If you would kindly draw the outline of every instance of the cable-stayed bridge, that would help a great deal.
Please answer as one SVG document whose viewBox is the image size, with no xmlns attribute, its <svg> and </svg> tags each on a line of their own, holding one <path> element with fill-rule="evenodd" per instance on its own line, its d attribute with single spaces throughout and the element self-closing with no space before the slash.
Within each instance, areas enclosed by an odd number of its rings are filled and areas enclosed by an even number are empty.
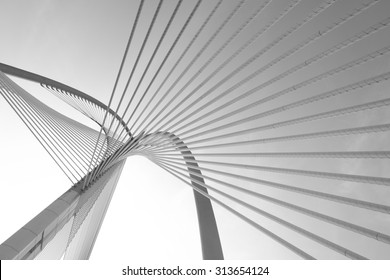
<svg viewBox="0 0 390 280">
<path fill-rule="evenodd" d="M 115 81 L 105 102 L 61 82 L 6 64 L 0 64 L 0 92 L 3 97 L 71 182 L 72 187 L 2 244 L 0 250 L 0 259 L 23 259 L 46 258 L 85 259 L 89 257 L 126 159 L 133 154 L 144 156 L 179 180 L 182 185 L 193 189 L 199 225 L 203 259 L 224 259 L 224 243 L 213 208 L 220 208 L 251 226 L 267 239 L 292 252 L 297 258 L 310 259 L 321 258 L 327 250 L 339 258 L 360 259 L 388 259 L 390 250 L 389 201 L 390 115 L 389 111 L 390 45 L 389 1 L 302 0 L 280 1 L 275 0 L 249 1 L 185 1 L 132 1 L 133 15 L 130 19 L 128 39 Z M 21 87 L 19 78 L 41 86 L 48 93 L 54 95 L 97 124 L 97 130 L 57 111 L 40 100 L 38 95 Z"/>
</svg>

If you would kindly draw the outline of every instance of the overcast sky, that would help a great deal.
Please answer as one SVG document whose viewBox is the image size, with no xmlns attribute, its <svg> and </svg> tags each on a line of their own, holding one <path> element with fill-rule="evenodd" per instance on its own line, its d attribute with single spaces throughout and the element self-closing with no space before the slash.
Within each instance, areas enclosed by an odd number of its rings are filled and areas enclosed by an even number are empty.
<svg viewBox="0 0 390 280">
<path fill-rule="evenodd" d="M 0 0 L 0 62 L 45 76 L 81 90 L 107 104 L 112 90 L 138 5 L 138 1 L 115 0 L 111 1 Z M 136 156 L 128 159 L 115 193 L 91 258 L 160 259 L 201 259 L 196 216 L 192 190 L 145 158 Z M 30 133 L 4 100 L 0 100 L 1 154 L 2 193 L 0 201 L 1 242 L 8 237 L 70 187 L 70 182 Z M 219 207 L 214 206 L 226 258 L 240 259 L 297 258 L 293 254 Z M 390 2 L 383 0 L 322 38 L 242 86 L 233 96 L 250 89 L 365 29 L 389 16 Z M 220 93 L 302 41 L 370 1 L 340 0 L 269 52 L 218 89 Z M 390 45 L 389 27 L 373 35 L 264 89 L 264 97 L 389 45 Z M 241 152 L 341 150 L 389 150 L 388 133 L 379 135 L 296 142 L 243 147 Z M 355 183 L 351 192 L 350 183 L 242 170 L 243 175 L 294 185 L 304 185 L 319 190 L 389 205 L 388 190 Z M 271 159 L 264 163 L 260 158 L 242 163 L 388 177 L 389 162 L 381 161 L 344 161 L 292 159 Z M 341 128 L 387 123 L 390 116 L 388 107 L 372 112 L 365 112 L 341 118 L 303 124 L 275 132 L 263 132 L 227 139 L 228 142 Z M 265 193 L 286 199 L 339 217 L 390 234 L 388 215 L 374 214 L 328 203 L 318 204 L 318 200 L 298 198 L 291 194 L 265 189 Z M 219 73 L 200 93 L 208 89 L 251 55 L 265 46 L 291 27 L 299 22 L 323 1 L 303 0 L 282 20 Z M 385 56 L 345 73 L 304 88 L 299 95 L 285 96 L 282 103 L 288 103 L 389 71 L 390 67 L 389 55 Z M 366 90 L 358 91 L 355 98 L 341 97 L 308 107 L 303 111 L 295 110 L 268 119 L 271 123 L 283 120 L 377 100 L 389 97 L 389 81 Z M 275 0 L 224 51 L 199 77 L 187 90 L 192 90 L 245 41 L 286 7 L 286 0 Z M 263 1 L 249 0 L 243 5 L 240 15 L 231 22 L 189 72 L 188 77 L 195 72 Z M 350 241 L 350 235 L 332 228 L 326 229 L 315 221 L 265 203 L 261 206 L 304 225 L 311 224 L 326 236 L 352 247 L 363 241 L 359 236 Z M 125 71 L 129 71 L 158 1 L 147 0 Z M 323 250 L 312 242 L 307 242 L 263 219 L 258 219 L 259 224 L 266 225 L 295 240 L 299 245 L 312 251 L 320 258 L 342 258 L 337 254 Z M 183 49 L 217 1 L 213 0 L 201 4 L 197 16 L 177 46 L 179 51 Z M 36 96 L 63 112 L 68 112 L 77 119 L 79 115 L 38 87 L 21 81 Z M 196 1 L 185 0 L 171 31 L 167 36 L 167 42 L 171 42 Z M 360 252 L 374 258 L 390 258 L 387 249 L 370 240 Z M 221 23 L 238 1 L 224 1 L 210 25 L 214 27 Z M 169 16 L 161 16 L 145 52 L 150 55 Z M 208 28 L 188 56 L 194 55 L 215 29 Z M 166 1 L 162 7 L 161 15 L 170 15 L 176 1 Z M 232 110 L 259 99 L 257 94 L 228 108 Z M 263 125 L 251 122 L 222 132 Z M 280 106 L 279 99 L 259 108 L 265 110 Z M 167 70 L 177 58 L 178 50 L 167 62 Z M 259 112 L 257 107 L 244 113 L 250 115 Z M 167 50 L 170 43 L 163 43 L 162 52 Z M 146 63 L 147 55 L 140 63 L 142 69 Z M 228 118 L 218 124 L 226 124 L 233 120 Z M 143 73 L 139 70 L 135 75 L 135 81 Z M 117 104 L 119 97 L 115 97 L 113 104 Z M 179 66 L 178 73 L 186 66 Z M 186 58 L 183 65 L 191 60 Z M 185 84 L 180 82 L 177 89 Z M 248 183 L 247 188 L 255 187 Z M 205 99 L 203 105 L 211 99 Z"/>
</svg>

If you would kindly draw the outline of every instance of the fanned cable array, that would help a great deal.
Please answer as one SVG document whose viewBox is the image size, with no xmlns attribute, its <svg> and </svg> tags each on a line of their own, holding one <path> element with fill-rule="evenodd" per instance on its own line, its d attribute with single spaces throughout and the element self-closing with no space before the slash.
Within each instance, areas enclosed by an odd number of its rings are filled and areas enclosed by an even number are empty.
<svg viewBox="0 0 390 280">
<path fill-rule="evenodd" d="M 47 106 L 27 92 L 2 73 L 0 73 L 0 90 L 2 95 L 8 103 L 15 111 L 46 150 L 74 185 L 83 178 L 87 171 L 88 161 L 92 156 L 94 145 L 97 145 L 103 149 L 107 149 L 107 145 L 102 138 L 98 140 L 98 132 L 91 128 L 63 115 Z"/>
<path fill-rule="evenodd" d="M 228 213 L 257 230 L 260 242 L 272 242 L 276 248 L 283 248 L 302 259 L 337 258 L 361 259 L 390 257 L 389 197 L 390 137 L 390 62 L 390 18 L 385 11 L 390 9 L 389 1 L 372 0 L 358 1 L 324 0 L 201 1 L 141 1 L 132 1 L 131 8 L 136 12 L 131 20 L 129 37 L 114 85 L 107 105 L 71 88 L 49 81 L 38 81 L 42 86 L 98 124 L 101 131 L 93 130 L 54 111 L 31 96 L 2 74 L 0 81 L 2 94 L 73 183 L 81 186 L 82 191 L 91 193 L 81 206 L 80 216 L 75 220 L 72 232 L 74 236 L 102 190 L 92 191 L 95 182 L 119 162 L 132 155 L 143 155 L 193 189 L 196 195 L 213 203 L 223 250 L 226 237 L 224 222 L 218 220 L 219 215 Z M 232 257 L 227 249 L 224 256 Z"/>
</svg>

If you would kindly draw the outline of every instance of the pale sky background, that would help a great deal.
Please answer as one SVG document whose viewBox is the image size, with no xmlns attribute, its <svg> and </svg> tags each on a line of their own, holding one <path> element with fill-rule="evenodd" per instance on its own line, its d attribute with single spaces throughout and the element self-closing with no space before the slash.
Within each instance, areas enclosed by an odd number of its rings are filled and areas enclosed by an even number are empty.
<svg viewBox="0 0 390 280">
<path fill-rule="evenodd" d="M 118 0 L 112 1 L 54 1 L 0 0 L 0 62 L 42 75 L 79 89 L 107 104 L 139 2 Z M 116 258 L 129 260 L 150 259 L 200 259 L 201 255 L 195 208 L 191 189 L 143 157 L 136 156 L 128 159 L 110 206 L 90 259 Z M 7 238 L 69 188 L 69 181 L 2 98 L 0 102 L 1 152 L 1 177 L 0 220 L 1 224 L 0 243 Z M 284 259 L 297 258 L 293 254 L 216 205 L 215 210 L 225 256 L 229 259 Z M 276 66 L 242 87 L 242 92 L 262 83 L 286 70 L 389 16 L 390 1 L 383 0 L 360 15 Z M 389 27 L 335 54 L 319 63 L 295 73 L 265 89 L 265 96 L 353 60 L 390 44 Z M 243 175 L 299 186 L 309 186 L 319 190 L 389 205 L 389 191 L 385 188 L 372 188 L 360 183 L 350 192 L 350 183 L 290 175 L 242 170 Z M 243 71 L 223 85 L 219 91 L 226 89 L 317 31 L 331 24 L 368 1 L 339 0 L 336 4 L 301 29 L 293 36 L 269 51 L 266 56 Z M 272 144 L 241 148 L 241 152 L 259 151 L 324 150 L 389 150 L 387 133 L 375 136 L 361 136 L 353 138 L 340 138 Z M 388 177 L 389 161 L 347 161 L 288 159 L 281 163 L 281 159 L 252 159 L 244 164 L 252 164 Z M 360 113 L 334 120 L 330 119 L 288 127 L 277 132 L 269 131 L 225 140 L 230 142 L 332 129 L 387 123 L 390 116 L 388 107 L 377 110 Z M 373 214 L 326 202 L 320 205 L 314 197 L 303 201 L 295 195 L 264 189 L 265 193 L 333 214 L 340 218 L 390 234 L 389 215 Z M 301 94 L 284 97 L 283 102 L 288 103 L 389 71 L 390 58 L 386 55 L 365 65 L 302 89 Z M 318 222 L 264 202 L 263 208 L 289 217 L 290 221 L 318 225 L 316 230 L 370 257 L 389 259 L 389 249 L 369 239 L 365 248 L 359 248 L 358 244 L 367 240 L 330 227 L 326 229 Z M 305 109 L 297 109 L 268 119 L 274 122 L 389 97 L 389 81 L 366 90 L 358 91 L 355 99 L 339 97 Z M 303 0 L 290 14 L 234 61 L 233 65 L 218 74 L 209 88 L 252 54 L 261 49 L 316 8 L 321 1 Z M 210 70 L 204 71 L 190 89 L 192 89 L 257 30 L 281 12 L 287 1 L 276 0 L 249 27 L 249 35 L 244 34 L 235 39 L 216 60 Z M 342 258 L 338 254 L 323 250 L 319 246 L 261 218 L 256 218 L 258 222 L 293 240 L 301 247 L 315 253 L 318 258 Z M 207 9 L 214 5 L 214 1 L 206 1 L 200 6 L 199 19 L 193 23 L 178 45 L 179 50 L 189 41 L 207 14 Z M 66 112 L 70 111 L 46 91 L 22 82 L 39 98 Z M 210 25 L 217 26 L 238 1 L 225 1 Z M 177 32 L 195 2 L 190 0 L 184 0 L 182 10 L 172 29 Z M 217 42 L 224 42 L 245 18 L 237 17 L 219 36 Z M 147 26 L 157 1 L 146 1 L 144 21 L 140 23 L 140 30 L 144 31 Z M 150 52 L 167 20 L 167 16 L 159 18 L 159 23 L 152 33 L 153 42 L 145 49 Z M 194 73 L 220 45 L 216 44 L 211 46 L 190 73 Z M 135 61 L 134 53 L 140 46 L 143 32 L 139 32 L 135 38 L 135 45 L 126 69 Z M 259 1 L 252 0 L 243 5 L 244 14 L 252 13 Z M 176 1 L 166 1 L 161 14 L 169 14 Z M 279 99 L 259 108 L 266 110 L 279 106 Z M 200 36 L 201 42 L 215 30 L 210 29 Z M 199 49 L 194 48 L 188 57 L 192 57 Z M 260 109 L 256 108 L 245 114 L 254 114 Z M 254 126 L 251 122 L 238 129 Z M 167 65 L 173 65 L 174 58 L 167 61 Z M 138 71 L 134 77 L 138 79 L 142 72 Z M 247 104 L 247 100 L 231 107 Z M 145 65 L 147 60 L 143 59 L 139 65 Z M 229 118 L 218 124 L 229 123 Z M 253 189 L 254 185 L 248 183 L 247 187 Z M 183 86 L 185 82 L 180 82 L 177 88 Z M 161 47 L 166 51 L 169 44 Z M 74 111 L 71 116 L 79 117 Z"/>
</svg>

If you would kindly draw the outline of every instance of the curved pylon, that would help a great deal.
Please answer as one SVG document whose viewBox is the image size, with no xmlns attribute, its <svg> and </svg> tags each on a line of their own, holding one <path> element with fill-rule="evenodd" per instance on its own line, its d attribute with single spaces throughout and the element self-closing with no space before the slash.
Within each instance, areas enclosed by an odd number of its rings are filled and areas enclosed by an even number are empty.
<svg viewBox="0 0 390 280">
<path fill-rule="evenodd" d="M 4 73 L 38 83 L 47 88 L 55 89 L 64 93 L 73 98 L 77 98 L 86 102 L 91 103 L 105 110 L 119 121 L 130 137 L 127 143 L 121 146 L 116 146 L 114 150 L 109 154 L 109 129 L 96 118 L 90 117 L 93 121 L 98 123 L 102 128 L 107 137 L 107 148 L 102 160 L 96 167 L 72 187 L 80 192 L 86 192 L 82 187 L 80 190 L 81 183 L 88 179 L 88 189 L 94 189 L 94 184 L 106 171 L 132 154 L 131 151 L 141 146 L 140 142 L 152 137 L 164 137 L 170 139 L 181 153 L 186 163 L 194 190 L 194 195 L 198 218 L 200 233 L 203 258 L 208 260 L 217 259 L 223 259 L 223 253 L 216 222 L 212 205 L 210 199 L 202 195 L 196 190 L 200 190 L 207 193 L 207 189 L 198 183 L 197 180 L 205 183 L 202 174 L 194 157 L 186 145 L 182 142 L 178 136 L 167 132 L 158 132 L 148 135 L 142 134 L 134 138 L 129 129 L 122 118 L 114 111 L 92 97 L 80 91 L 58 82 L 30 72 L 0 63 L 0 70 Z M 80 202 L 87 201 L 82 199 L 78 203 L 77 210 L 83 207 Z M 88 114 L 79 107 L 76 109 L 88 116 Z M 113 143 L 119 142 L 113 136 Z"/>
</svg>

